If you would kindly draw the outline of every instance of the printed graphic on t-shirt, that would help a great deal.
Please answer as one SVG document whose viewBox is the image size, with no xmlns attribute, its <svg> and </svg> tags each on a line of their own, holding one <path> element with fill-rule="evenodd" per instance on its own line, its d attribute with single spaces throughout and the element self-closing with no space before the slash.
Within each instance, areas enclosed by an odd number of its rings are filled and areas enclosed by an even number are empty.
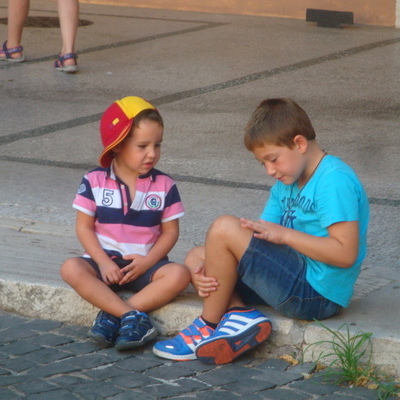
<svg viewBox="0 0 400 400">
<path fill-rule="evenodd" d="M 104 189 L 103 192 L 102 205 L 108 207 L 106 206 L 110 206 L 113 204 L 114 190 L 110 189 Z"/>
<path fill-rule="evenodd" d="M 310 199 L 305 196 L 298 196 L 294 199 L 290 197 L 285 197 L 282 202 L 284 206 L 284 211 L 281 216 L 279 224 L 283 226 L 288 227 L 294 229 L 294 222 L 297 217 L 296 214 L 300 211 L 302 214 L 313 213 L 316 211 L 315 203 Z"/>
<path fill-rule="evenodd" d="M 151 194 L 146 198 L 145 203 L 149 209 L 156 210 L 160 208 L 162 203 L 161 197 L 159 195 L 155 194 Z"/>
</svg>

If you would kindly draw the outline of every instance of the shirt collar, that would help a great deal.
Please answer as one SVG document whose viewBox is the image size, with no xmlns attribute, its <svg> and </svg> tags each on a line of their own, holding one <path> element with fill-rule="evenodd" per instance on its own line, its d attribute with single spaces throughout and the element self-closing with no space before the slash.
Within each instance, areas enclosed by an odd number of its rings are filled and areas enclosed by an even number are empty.
<svg viewBox="0 0 400 400">
<path fill-rule="evenodd" d="M 156 179 L 156 171 L 153 167 L 149 172 L 143 175 L 139 175 L 138 178 L 139 179 L 144 179 L 149 178 L 153 181 L 157 180 Z M 113 161 L 110 166 L 111 167 L 108 167 L 107 173 L 108 177 L 114 180 L 119 180 L 114 171 L 113 165 Z"/>
</svg>

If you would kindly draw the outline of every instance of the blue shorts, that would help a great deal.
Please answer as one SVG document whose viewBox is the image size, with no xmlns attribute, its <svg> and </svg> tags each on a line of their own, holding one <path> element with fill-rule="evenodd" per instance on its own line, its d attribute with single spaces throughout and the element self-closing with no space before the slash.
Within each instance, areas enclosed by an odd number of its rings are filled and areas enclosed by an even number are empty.
<svg viewBox="0 0 400 400">
<path fill-rule="evenodd" d="M 307 266 L 303 257 L 296 251 L 285 245 L 278 245 L 253 237 L 238 266 L 238 275 L 237 292 L 245 303 L 269 305 L 286 317 L 307 320 L 322 320 L 336 315 L 342 307 L 327 299 L 314 290 L 306 279 Z"/>
<path fill-rule="evenodd" d="M 138 292 L 141 290 L 151 282 L 153 274 L 160 268 L 170 262 L 167 257 L 166 257 L 147 270 L 143 275 L 131 282 L 122 285 L 114 284 L 108 286 L 115 292 L 126 290 L 134 292 Z M 96 273 L 98 278 L 103 281 L 98 265 L 92 258 L 84 257 L 80 258 L 84 260 L 89 263 Z M 121 257 L 117 257 L 113 256 L 111 258 L 118 266 L 121 269 L 128 265 L 133 261 L 130 260 L 126 260 Z"/>
</svg>

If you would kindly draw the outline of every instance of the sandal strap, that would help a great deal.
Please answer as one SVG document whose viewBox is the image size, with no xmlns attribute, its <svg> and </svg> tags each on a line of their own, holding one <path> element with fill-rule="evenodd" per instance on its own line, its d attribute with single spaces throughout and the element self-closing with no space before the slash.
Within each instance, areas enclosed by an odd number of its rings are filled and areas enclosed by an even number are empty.
<svg viewBox="0 0 400 400">
<path fill-rule="evenodd" d="M 22 52 L 23 50 L 23 46 L 19 46 L 12 48 L 7 48 L 7 40 L 3 43 L 3 47 L 2 50 L 0 50 L 1 53 L 5 54 L 6 58 L 7 59 L 8 59 L 12 58 L 11 54 Z"/>
<path fill-rule="evenodd" d="M 75 61 L 78 57 L 76 53 L 70 52 L 72 53 L 68 53 L 64 55 L 60 55 L 59 58 L 59 60 L 63 62 L 64 61 L 70 59 L 74 59 Z"/>
<path fill-rule="evenodd" d="M 64 61 L 70 59 L 74 59 L 76 64 L 76 61 L 78 57 L 76 53 L 71 52 L 64 55 L 59 54 L 58 59 L 55 61 L 54 66 L 57 67 L 64 67 Z"/>
</svg>

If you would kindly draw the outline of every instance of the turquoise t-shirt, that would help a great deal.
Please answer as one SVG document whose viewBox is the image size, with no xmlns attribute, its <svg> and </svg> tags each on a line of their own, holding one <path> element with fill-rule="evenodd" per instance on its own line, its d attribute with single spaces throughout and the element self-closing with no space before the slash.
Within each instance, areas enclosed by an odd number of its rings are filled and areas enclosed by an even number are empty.
<svg viewBox="0 0 400 400">
<path fill-rule="evenodd" d="M 366 255 L 367 243 L 367 230 L 369 219 L 369 208 L 368 199 L 363 187 L 354 171 L 338 157 L 327 155 L 323 159 L 311 178 L 302 189 L 298 187 L 297 182 L 291 185 L 286 185 L 278 181 L 272 188 L 268 201 L 262 214 L 261 219 L 272 222 L 316 236 L 323 237 L 328 237 L 328 227 L 334 223 L 348 221 L 359 221 L 359 250 L 356 262 L 349 268 L 342 268 L 320 262 L 305 256 L 307 267 L 306 279 L 316 291 L 328 299 L 344 307 L 348 306 L 353 293 L 353 288 L 360 271 L 361 264 Z"/>
</svg>

